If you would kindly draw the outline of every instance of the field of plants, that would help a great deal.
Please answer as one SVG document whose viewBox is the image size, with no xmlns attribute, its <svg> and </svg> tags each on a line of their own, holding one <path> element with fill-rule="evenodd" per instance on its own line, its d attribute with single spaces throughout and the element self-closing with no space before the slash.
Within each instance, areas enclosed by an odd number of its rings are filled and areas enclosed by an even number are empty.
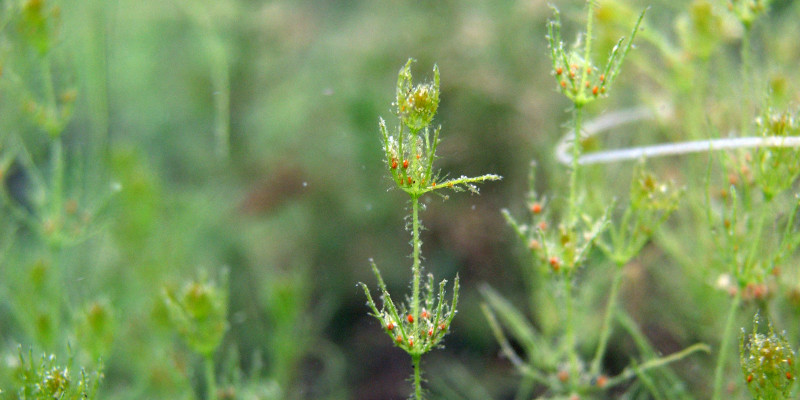
<svg viewBox="0 0 800 400">
<path fill-rule="evenodd" d="M 599 399 L 795 399 L 800 393 L 796 355 L 800 348 L 800 61 L 800 2 L 789 0 L 350 1 L 156 0 L 0 0 L 0 399 L 154 399 L 241 400 L 358 399 L 578 400 Z"/>
</svg>

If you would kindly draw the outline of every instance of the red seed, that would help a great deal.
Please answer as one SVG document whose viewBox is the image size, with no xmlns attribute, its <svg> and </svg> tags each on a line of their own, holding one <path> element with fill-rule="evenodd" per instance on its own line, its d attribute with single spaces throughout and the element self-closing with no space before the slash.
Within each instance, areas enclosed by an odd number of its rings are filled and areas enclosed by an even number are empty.
<svg viewBox="0 0 800 400">
<path fill-rule="evenodd" d="M 397 343 L 402 343 L 402 338 L 399 334 L 395 339 Z"/>
<path fill-rule="evenodd" d="M 561 67 L 557 67 L 555 71 L 556 75 L 560 75 L 559 76 L 563 73 L 563 68 Z"/>
<path fill-rule="evenodd" d="M 413 346 L 414 344 L 413 339 L 411 338 L 408 339 L 408 344 L 409 346 Z"/>
<path fill-rule="evenodd" d="M 426 319 L 430 317 L 430 316 L 429 312 L 425 309 L 423 309 L 420 316 L 424 319 Z"/>
<path fill-rule="evenodd" d="M 403 160 L 403 169 L 408 168 L 408 160 Z"/>
<path fill-rule="evenodd" d="M 409 323 L 413 323 L 414 322 L 414 318 L 410 313 L 407 317 L 407 319 Z"/>
<path fill-rule="evenodd" d="M 557 272 L 560 268 L 560 260 L 556 257 L 554 256 L 549 259 L 549 263 L 552 269 Z"/>
<path fill-rule="evenodd" d="M 560 83 L 560 84 L 562 88 L 566 88 L 567 84 L 565 80 L 564 82 L 563 79 Z"/>
<path fill-rule="evenodd" d="M 392 321 L 388 322 L 386 326 L 387 330 L 392 331 L 394 329 L 395 325 Z"/>
<path fill-rule="evenodd" d="M 598 86 L 594 86 L 592 89 L 592 92 L 594 96 L 598 95 L 599 91 L 599 90 Z"/>
<path fill-rule="evenodd" d="M 605 75 L 603 74 L 601 74 L 599 78 L 600 82 L 604 82 L 605 79 Z"/>
<path fill-rule="evenodd" d="M 396 169 L 398 167 L 398 163 L 396 159 L 393 158 L 391 161 L 391 169 Z"/>
<path fill-rule="evenodd" d="M 602 388 L 607 384 L 608 380 L 607 376 L 603 375 L 600 375 L 597 379 L 596 383 L 597 387 Z"/>
<path fill-rule="evenodd" d="M 446 329 L 446 325 L 443 323 L 439 325 L 439 330 L 441 331 L 445 331 Z"/>
<path fill-rule="evenodd" d="M 407 184 L 410 185 L 412 184 L 412 179 L 409 175 L 409 177 L 407 177 Z"/>
<path fill-rule="evenodd" d="M 753 375 L 751 374 L 746 377 L 746 382 L 749 383 L 753 380 Z"/>
<path fill-rule="evenodd" d="M 539 203 L 537 202 L 531 205 L 531 212 L 535 214 L 537 214 L 541 213 L 542 209 L 542 205 Z"/>
<path fill-rule="evenodd" d="M 431 328 L 428 330 L 428 334 L 429 338 L 431 336 L 433 336 L 434 330 L 435 329 Z"/>
<path fill-rule="evenodd" d="M 547 223 L 543 221 L 538 224 L 538 228 L 541 230 L 546 230 L 547 228 Z"/>
</svg>

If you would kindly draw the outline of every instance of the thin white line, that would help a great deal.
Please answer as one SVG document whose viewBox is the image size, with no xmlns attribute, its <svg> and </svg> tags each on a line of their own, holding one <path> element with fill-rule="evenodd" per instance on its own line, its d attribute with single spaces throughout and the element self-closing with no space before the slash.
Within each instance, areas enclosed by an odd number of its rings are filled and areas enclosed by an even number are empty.
<svg viewBox="0 0 800 400">
<path fill-rule="evenodd" d="M 715 151 L 742 148 L 773 147 L 800 147 L 800 137 L 796 136 L 779 137 L 774 135 L 766 137 L 734 137 L 660 144 L 602 151 L 587 153 L 578 158 L 579 164 L 609 163 L 628 160 L 677 155 L 691 153 Z M 642 107 L 609 113 L 588 122 L 582 132 L 582 137 L 587 138 L 621 125 L 638 121 L 652 119 L 656 116 L 650 109 Z M 556 148 L 556 159 L 563 164 L 570 165 L 572 160 L 571 151 L 573 131 L 569 131 L 561 139 Z"/>
</svg>

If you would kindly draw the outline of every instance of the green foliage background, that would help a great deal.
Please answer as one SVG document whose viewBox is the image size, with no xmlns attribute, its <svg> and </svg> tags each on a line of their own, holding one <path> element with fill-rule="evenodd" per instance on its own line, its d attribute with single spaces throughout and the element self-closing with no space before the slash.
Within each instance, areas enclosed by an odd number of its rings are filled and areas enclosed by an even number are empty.
<svg viewBox="0 0 800 400">
<path fill-rule="evenodd" d="M 545 23 L 552 13 L 543 1 L 463 1 L 41 0 L 49 15 L 45 37 L 26 38 L 19 10 L 36 0 L 0 0 L 0 168 L 4 189 L 0 233 L 0 394 L 14 398 L 18 345 L 94 370 L 104 365 L 98 399 L 203 398 L 202 362 L 172 329 L 162 294 L 196 278 L 229 270 L 228 331 L 215 357 L 220 391 L 242 399 L 400 399 L 407 395 L 408 359 L 388 342 L 368 311 L 356 282 L 373 282 L 368 258 L 379 263 L 389 287 L 403 292 L 410 264 L 405 199 L 384 176 L 377 117 L 390 117 L 397 71 L 409 57 L 417 58 L 417 71 L 441 70 L 442 100 L 436 122 L 442 125 L 441 168 L 470 174 L 497 173 L 505 180 L 483 186 L 481 196 L 425 197 L 424 266 L 440 277 L 461 276 L 462 301 L 445 349 L 423 361 L 433 398 L 511 399 L 519 378 L 499 350 L 480 308 L 479 286 L 487 282 L 510 301 L 545 321 L 559 306 L 531 300 L 523 266 L 529 261 L 498 210 L 524 213 L 530 161 L 539 163 L 538 193 L 564 193 L 566 169 L 554 160 L 554 146 L 566 129 L 568 101 L 557 93 L 545 40 Z M 661 111 L 657 121 L 628 127 L 593 147 L 616 147 L 708 137 L 742 126 L 739 30 L 722 1 L 599 1 L 596 25 L 599 55 L 628 33 L 640 10 L 649 5 L 645 29 L 614 87 L 614 96 L 587 107 L 588 116 L 642 104 Z M 728 172 L 713 162 L 711 183 L 704 183 L 710 157 L 698 155 L 653 161 L 652 168 L 690 188 L 684 206 L 626 272 L 621 301 L 658 352 L 667 354 L 697 342 L 717 344 L 728 296 L 713 286 L 719 274 L 706 268 L 714 251 L 694 206 L 706 187 L 725 190 Z M 775 105 L 798 104 L 798 2 L 776 0 L 767 16 L 753 27 L 756 84 L 771 88 Z M 25 89 L 42 98 L 48 68 L 58 96 L 73 92 L 76 100 L 58 139 L 64 153 L 64 180 L 55 179 L 54 140 L 33 113 Z M 773 321 L 797 347 L 800 312 L 797 255 L 785 267 Z M 588 168 L 589 195 L 600 211 L 628 189 L 633 163 Z M 607 267 L 586 270 L 580 300 L 587 343 L 591 341 L 610 276 Z M 697 398 L 707 398 L 715 358 L 700 354 L 674 368 Z M 622 334 L 613 337 L 605 367 L 617 372 L 637 351 Z M 583 24 L 584 2 L 559 2 L 567 38 Z M 739 369 L 730 364 L 731 398 L 747 398 Z M 751 107 L 760 106 L 766 90 L 752 91 Z M 668 50 L 646 36 L 657 31 Z M 47 55 L 37 54 L 43 40 L 49 48 Z M 565 199 L 551 197 L 553 208 Z"/>
</svg>

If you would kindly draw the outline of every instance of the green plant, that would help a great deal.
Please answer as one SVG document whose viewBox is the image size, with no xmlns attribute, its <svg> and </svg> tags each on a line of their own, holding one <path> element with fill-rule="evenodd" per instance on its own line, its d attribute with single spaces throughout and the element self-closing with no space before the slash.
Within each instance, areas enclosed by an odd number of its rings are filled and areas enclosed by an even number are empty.
<svg viewBox="0 0 800 400">
<path fill-rule="evenodd" d="M 760 320 L 758 313 L 754 318 L 752 332 L 748 335 L 743 328 L 740 340 L 740 362 L 746 386 L 755 400 L 782 400 L 791 398 L 791 392 L 797 378 L 797 369 L 795 363 L 795 353 L 792 347 L 784 335 L 775 332 L 771 323 L 768 323 L 768 332 L 759 334 Z"/>
<path fill-rule="evenodd" d="M 414 86 L 410 69 L 414 59 L 409 59 L 398 75 L 395 107 L 400 123 L 391 135 L 383 119 L 379 124 L 383 145 L 385 165 L 394 184 L 409 195 L 411 204 L 412 264 L 412 293 L 407 302 L 396 305 L 392 300 L 378 268 L 371 260 L 372 268 L 376 276 L 383 301 L 380 310 L 376 305 L 366 284 L 360 283 L 368 300 L 372 313 L 396 345 L 411 356 L 414 369 L 413 377 L 414 395 L 416 399 L 423 399 L 420 362 L 422 355 L 437 347 L 450 328 L 451 323 L 456 313 L 459 287 L 458 275 L 454 280 L 452 301 L 448 305 L 445 296 L 446 279 L 440 282 L 437 290 L 432 273 L 428 274 L 426 283 L 422 281 L 421 245 L 420 198 L 427 193 L 443 189 L 478 193 L 475 184 L 490 180 L 499 180 L 500 176 L 491 174 L 470 178 L 464 176 L 449 179 L 434 168 L 441 127 L 430 127 L 438 108 L 440 91 L 438 66 L 433 68 L 434 81 Z"/>
<path fill-rule="evenodd" d="M 222 271 L 219 284 L 204 278 L 188 283 L 177 293 L 167 289 L 164 292 L 164 298 L 172 323 L 191 349 L 203 357 L 207 393 L 206 398 L 211 399 L 217 399 L 216 376 L 214 368 L 214 354 L 221 343 L 228 326 L 227 320 L 228 290 L 227 271 Z"/>
<path fill-rule="evenodd" d="M 615 211 L 609 206 L 599 218 L 586 212 L 591 209 L 581 177 L 582 148 L 589 135 L 584 135 L 583 116 L 584 107 L 598 98 L 607 96 L 644 18 L 644 11 L 640 14 L 626 44 L 624 38 L 616 42 L 604 66 L 598 67 L 592 63 L 592 51 L 594 6 L 587 2 L 588 14 L 585 33 L 572 49 L 567 49 L 561 39 L 561 24 L 558 10 L 554 8 L 555 17 L 548 25 L 548 41 L 553 70 L 559 89 L 572 103 L 572 127 L 564 143 L 571 149 L 571 156 L 564 161 L 570 164 L 568 194 L 560 212 L 560 222 L 554 223 L 560 208 L 536 193 L 534 186 L 535 168 L 531 171 L 528 207 L 531 217 L 530 224 L 520 224 L 507 209 L 503 211 L 505 218 L 529 250 L 533 259 L 533 270 L 528 279 L 545 279 L 556 286 L 554 303 L 564 311 L 556 326 L 542 332 L 533 327 L 523 315 L 491 288 L 485 286 L 483 311 L 503 352 L 524 377 L 516 398 L 528 398 L 537 388 L 548 395 L 577 397 L 606 391 L 635 377 L 656 397 L 662 391 L 653 384 L 652 371 L 699 351 L 710 351 L 707 345 L 697 344 L 663 358 L 652 354 L 646 339 L 625 314 L 616 308 L 616 299 L 623 274 L 623 267 L 637 255 L 653 234 L 677 206 L 680 193 L 673 184 L 660 182 L 640 164 L 635 170 L 630 189 L 630 203 L 622 212 L 618 223 L 614 217 Z M 587 363 L 582 359 L 576 331 L 581 324 L 576 317 L 577 285 L 580 271 L 588 264 L 591 250 L 597 246 L 616 267 L 593 356 Z M 615 376 L 609 377 L 601 367 L 615 319 L 642 348 L 648 358 L 640 364 L 634 363 Z M 513 349 L 504 331 L 504 326 L 526 352 L 525 359 Z M 661 379 L 674 381 L 674 377 L 666 375 Z"/>
<path fill-rule="evenodd" d="M 0 389 L 0 398 L 13 398 L 19 400 L 50 400 L 54 399 L 67 400 L 91 400 L 97 398 L 97 391 L 99 383 L 103 376 L 102 371 L 90 372 L 82 369 L 77 372 L 73 370 L 72 359 L 64 367 L 58 364 L 54 355 L 43 355 L 37 363 L 30 351 L 26 360 L 20 347 L 18 358 L 13 372 L 18 383 L 16 390 L 7 392 L 10 397 L 4 397 L 4 392 Z"/>
</svg>

